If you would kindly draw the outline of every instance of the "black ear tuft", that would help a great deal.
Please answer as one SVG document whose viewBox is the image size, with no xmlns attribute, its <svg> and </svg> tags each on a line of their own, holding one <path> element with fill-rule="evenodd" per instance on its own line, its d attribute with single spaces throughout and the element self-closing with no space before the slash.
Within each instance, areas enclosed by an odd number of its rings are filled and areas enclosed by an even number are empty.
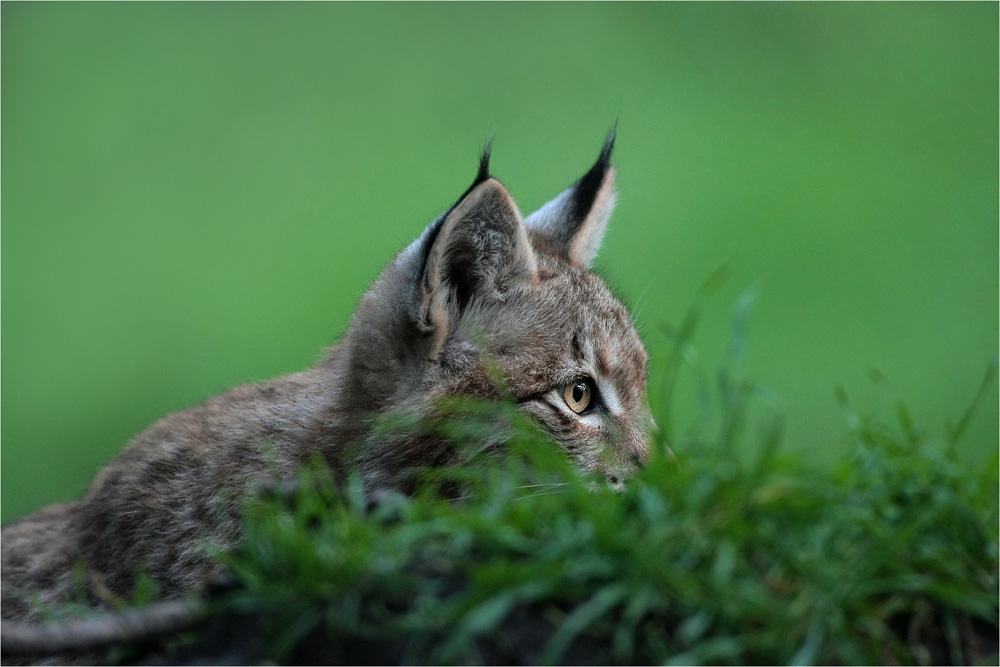
<svg viewBox="0 0 1000 667">
<path fill-rule="evenodd" d="M 610 165 L 610 160 L 616 138 L 617 120 L 609 131 L 597 161 L 583 177 L 579 180 L 574 189 L 573 196 L 573 216 L 577 219 L 583 219 L 591 209 Z"/>
<path fill-rule="evenodd" d="M 475 181 L 471 187 L 473 188 L 486 180 L 490 178 L 489 167 L 489 162 L 491 154 L 493 141 L 492 136 L 488 136 L 483 147 L 480 159 L 479 169 Z"/>
<path fill-rule="evenodd" d="M 480 184 L 491 178 L 489 171 L 489 164 L 492 148 L 492 135 L 489 135 L 485 142 L 481 153 L 478 171 L 474 181 L 446 214 L 452 210 L 456 206 Z"/>
</svg>

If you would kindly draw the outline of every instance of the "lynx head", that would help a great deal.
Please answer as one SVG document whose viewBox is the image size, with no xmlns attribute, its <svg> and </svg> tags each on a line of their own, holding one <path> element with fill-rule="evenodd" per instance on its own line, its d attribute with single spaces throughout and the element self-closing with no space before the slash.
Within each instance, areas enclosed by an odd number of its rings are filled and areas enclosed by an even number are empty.
<svg viewBox="0 0 1000 667">
<path fill-rule="evenodd" d="M 348 331 L 341 410 L 371 414 L 424 405 L 429 398 L 446 395 L 497 396 L 497 389 L 488 372 L 487 363 L 503 372 L 506 388 L 522 410 L 538 420 L 580 468 L 603 474 L 615 488 L 648 456 L 646 388 L 647 354 L 626 309 L 590 269 L 614 206 L 614 171 L 609 162 L 615 136 L 610 134 L 596 163 L 581 179 L 525 220 L 507 189 L 488 173 L 489 146 L 484 151 L 477 177 L 465 194 L 392 262 L 362 300 Z M 367 480 L 377 483 L 397 483 L 404 468 L 447 462 L 432 442 L 397 442 L 368 445 L 359 462 Z"/>
</svg>

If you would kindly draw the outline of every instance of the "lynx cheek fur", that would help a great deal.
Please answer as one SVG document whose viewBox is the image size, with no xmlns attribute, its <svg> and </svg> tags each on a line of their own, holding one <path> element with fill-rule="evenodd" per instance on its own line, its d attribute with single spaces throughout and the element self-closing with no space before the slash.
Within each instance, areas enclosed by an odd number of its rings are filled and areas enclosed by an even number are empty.
<svg viewBox="0 0 1000 667">
<path fill-rule="evenodd" d="M 368 486 L 410 487 L 415 469 L 454 461 L 447 445 L 429 438 L 377 437 L 371 426 L 381 416 L 400 410 L 426 410 L 438 398 L 451 395 L 495 396 L 484 358 L 499 367 L 520 409 L 536 418 L 580 468 L 602 474 L 616 487 L 647 457 L 646 353 L 625 308 L 590 270 L 614 204 L 614 170 L 608 165 L 614 138 L 610 135 L 595 165 L 574 185 L 524 220 L 506 188 L 488 173 L 489 150 L 484 151 L 476 179 L 463 196 L 390 263 L 362 299 L 343 338 L 313 369 L 265 383 L 240 387 L 155 423 L 99 474 L 82 500 L 47 508 L 2 529 L 2 618 L 29 622 L 84 594 L 91 606 L 102 606 L 111 594 L 127 597 L 140 570 L 154 577 L 164 597 L 176 597 L 204 585 L 216 570 L 205 554 L 206 542 L 226 547 L 239 539 L 239 503 L 254 481 L 291 475 L 318 452 L 337 476 L 356 469 Z"/>
</svg>

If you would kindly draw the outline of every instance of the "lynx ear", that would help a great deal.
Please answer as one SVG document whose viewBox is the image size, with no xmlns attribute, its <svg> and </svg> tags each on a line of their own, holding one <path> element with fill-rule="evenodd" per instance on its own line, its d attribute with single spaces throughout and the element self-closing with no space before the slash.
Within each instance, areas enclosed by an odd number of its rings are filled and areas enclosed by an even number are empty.
<svg viewBox="0 0 1000 667">
<path fill-rule="evenodd" d="M 589 268 L 599 248 L 615 203 L 614 180 L 614 170 L 609 163 L 615 140 L 615 130 L 611 129 L 597 161 L 583 177 L 564 192 L 527 218 L 525 225 L 547 245 L 572 263 L 585 268 Z"/>
<path fill-rule="evenodd" d="M 432 354 L 439 348 L 473 299 L 488 298 L 502 298 L 510 286 L 518 281 L 530 279 L 536 270 L 536 263 L 521 215 L 509 193 L 498 180 L 488 177 L 482 166 L 477 181 L 463 197 L 430 232 L 423 272 L 418 289 L 419 309 L 421 324 L 434 334 Z"/>
</svg>

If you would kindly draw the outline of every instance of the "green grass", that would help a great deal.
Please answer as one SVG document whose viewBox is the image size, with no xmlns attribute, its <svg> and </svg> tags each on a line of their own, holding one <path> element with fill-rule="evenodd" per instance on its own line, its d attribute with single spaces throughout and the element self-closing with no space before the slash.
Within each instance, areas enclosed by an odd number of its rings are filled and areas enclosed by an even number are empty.
<svg viewBox="0 0 1000 667">
<path fill-rule="evenodd" d="M 848 430 L 845 454 L 835 466 L 813 466 L 798 453 L 780 453 L 781 402 L 740 375 L 748 297 L 737 305 L 732 339 L 712 382 L 702 383 L 703 415 L 685 430 L 673 426 L 668 402 L 680 370 L 695 358 L 691 341 L 702 308 L 699 300 L 679 327 L 669 329 L 673 344 L 668 360 L 656 416 L 662 427 L 654 461 L 619 495 L 575 473 L 542 436 L 507 404 L 450 406 L 463 414 L 428 425 L 474 451 L 476 441 L 504 422 L 511 429 L 510 456 L 451 471 L 432 471 L 426 491 L 412 498 L 388 494 L 374 501 L 355 481 L 338 490 L 321 471 L 305 472 L 296 490 L 263 496 L 249 507 L 245 541 L 239 550 L 224 557 L 240 586 L 216 601 L 224 612 L 254 619 L 261 631 L 256 658 L 292 661 L 396 660 L 409 663 L 572 662 L 655 664 L 765 663 L 780 664 L 970 663 L 996 661 L 998 571 L 997 457 L 977 472 L 955 458 L 954 447 L 995 378 L 989 372 L 969 412 L 939 438 L 922 431 L 901 401 L 894 401 L 892 422 L 855 411 L 841 392 Z M 463 497 L 454 503 L 434 492 L 443 485 Z M 662 447 L 665 433 L 671 436 L 676 460 Z"/>
</svg>

